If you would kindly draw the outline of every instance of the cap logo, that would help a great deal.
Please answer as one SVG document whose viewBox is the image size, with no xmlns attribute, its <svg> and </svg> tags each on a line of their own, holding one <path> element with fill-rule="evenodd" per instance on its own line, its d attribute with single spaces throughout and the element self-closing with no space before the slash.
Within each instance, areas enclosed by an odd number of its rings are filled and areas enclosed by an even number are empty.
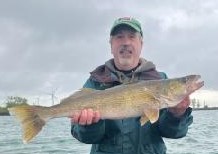
<svg viewBox="0 0 218 154">
<path fill-rule="evenodd" d="M 121 20 L 130 21 L 133 19 L 130 17 L 121 17 L 123 18 L 119 18 L 119 22 Z"/>
<path fill-rule="evenodd" d="M 133 18 L 127 17 L 121 17 L 123 18 L 119 18 L 119 20 L 131 20 Z"/>
</svg>

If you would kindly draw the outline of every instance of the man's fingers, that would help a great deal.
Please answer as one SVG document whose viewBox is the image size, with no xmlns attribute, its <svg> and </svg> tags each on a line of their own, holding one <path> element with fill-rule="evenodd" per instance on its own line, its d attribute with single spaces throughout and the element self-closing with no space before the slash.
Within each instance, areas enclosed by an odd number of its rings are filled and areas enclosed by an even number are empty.
<svg viewBox="0 0 218 154">
<path fill-rule="evenodd" d="M 190 106 L 191 103 L 189 95 L 187 98 L 186 96 L 186 100 L 187 104 L 186 102 L 187 106 Z"/>
<path fill-rule="evenodd" d="M 188 108 L 191 102 L 190 103 L 190 99 L 189 96 L 185 98 L 178 106 L 178 108 Z"/>
<path fill-rule="evenodd" d="M 79 124 L 82 125 L 86 125 L 87 123 L 87 110 L 85 109 L 83 110 L 82 110 L 79 120 Z"/>
<path fill-rule="evenodd" d="M 186 110 L 189 106 L 191 102 L 190 103 L 190 99 L 188 95 L 187 97 L 176 106 L 171 108 L 169 108 L 169 111 L 175 115 L 177 117 L 178 117 L 184 114 Z"/>
<path fill-rule="evenodd" d="M 72 123 L 78 123 L 79 119 L 79 117 L 80 113 L 76 112 L 76 113 L 70 115 L 69 118 L 70 118 Z"/>
<path fill-rule="evenodd" d="M 93 124 L 92 123 L 94 115 L 93 110 L 92 109 L 88 109 L 87 112 L 87 125 Z"/>
<path fill-rule="evenodd" d="M 100 120 L 100 115 L 99 111 L 95 111 L 97 112 L 94 112 L 94 115 L 93 122 L 96 123 Z"/>
<path fill-rule="evenodd" d="M 93 123 L 97 123 L 100 119 L 100 113 L 97 111 L 94 112 L 93 109 L 86 109 L 82 110 L 79 114 L 78 112 L 73 114 L 73 115 L 70 116 L 71 120 L 71 122 L 76 123 L 82 125 L 89 125 Z"/>
</svg>

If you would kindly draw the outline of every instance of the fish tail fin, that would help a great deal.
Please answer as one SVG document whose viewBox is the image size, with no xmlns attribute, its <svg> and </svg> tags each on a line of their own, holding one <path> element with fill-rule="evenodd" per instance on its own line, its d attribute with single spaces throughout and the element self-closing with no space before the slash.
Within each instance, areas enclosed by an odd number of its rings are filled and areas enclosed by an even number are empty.
<svg viewBox="0 0 218 154">
<path fill-rule="evenodd" d="M 38 134 L 46 123 L 46 121 L 49 119 L 49 115 L 45 113 L 47 107 L 38 106 L 34 106 L 24 105 L 26 106 L 21 106 L 13 107 L 8 109 L 10 114 L 10 115 L 14 115 L 20 122 L 22 126 L 23 134 L 23 143 L 27 143 Z"/>
</svg>

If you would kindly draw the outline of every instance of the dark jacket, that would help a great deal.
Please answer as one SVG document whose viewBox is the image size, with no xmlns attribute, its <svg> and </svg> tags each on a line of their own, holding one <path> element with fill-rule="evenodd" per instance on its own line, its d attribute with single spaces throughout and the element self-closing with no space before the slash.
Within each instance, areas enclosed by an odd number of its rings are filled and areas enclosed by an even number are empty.
<svg viewBox="0 0 218 154">
<path fill-rule="evenodd" d="M 191 115 L 191 108 L 188 108 L 184 115 L 182 117 L 178 118 L 175 117 L 166 109 L 161 110 L 159 120 L 152 125 L 149 121 L 143 126 L 140 125 L 139 118 L 131 118 L 120 120 L 100 120 L 98 123 L 86 126 L 72 124 L 71 131 L 72 135 L 77 139 L 83 143 L 92 144 L 91 154 L 107 154 L 111 153 L 116 154 L 166 154 L 166 147 L 162 138 L 162 137 L 171 138 L 180 138 L 185 136 L 188 130 L 188 126 L 192 123 L 193 119 Z M 113 60 L 110 60 L 92 72 L 90 77 L 83 87 L 96 89 L 101 90 L 109 88 L 118 85 L 122 83 L 135 81 L 139 80 L 143 80 L 162 79 L 167 78 L 165 73 L 157 72 L 153 63 L 150 62 L 140 58 L 140 65 L 134 70 L 127 72 L 121 72 L 114 68 Z"/>
</svg>

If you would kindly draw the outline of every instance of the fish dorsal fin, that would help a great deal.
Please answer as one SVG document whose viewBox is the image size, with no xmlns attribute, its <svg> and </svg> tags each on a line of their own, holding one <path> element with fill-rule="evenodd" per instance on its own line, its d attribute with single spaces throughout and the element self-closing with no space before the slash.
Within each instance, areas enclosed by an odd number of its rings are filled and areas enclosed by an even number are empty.
<svg viewBox="0 0 218 154">
<path fill-rule="evenodd" d="M 159 109 L 157 108 L 145 108 L 144 111 L 144 116 L 145 116 L 149 119 L 151 123 L 153 123 L 157 121 L 159 117 Z"/>
<path fill-rule="evenodd" d="M 83 88 L 75 92 L 72 96 L 75 97 L 79 97 L 95 92 L 96 91 L 98 91 L 90 88 Z"/>
<path fill-rule="evenodd" d="M 141 81 L 126 81 L 121 84 L 125 85 L 129 85 L 134 84 L 139 82 Z"/>
<path fill-rule="evenodd" d="M 94 89 L 88 88 L 83 88 L 75 92 L 71 95 L 66 98 L 65 97 L 62 101 L 61 99 L 61 103 L 68 102 L 69 100 L 78 98 L 84 96 L 88 94 L 95 93 L 93 92 L 99 91 Z"/>
<path fill-rule="evenodd" d="M 80 92 L 87 92 L 85 93 L 96 91 L 95 89 L 89 88 L 83 88 L 78 91 Z"/>
</svg>

